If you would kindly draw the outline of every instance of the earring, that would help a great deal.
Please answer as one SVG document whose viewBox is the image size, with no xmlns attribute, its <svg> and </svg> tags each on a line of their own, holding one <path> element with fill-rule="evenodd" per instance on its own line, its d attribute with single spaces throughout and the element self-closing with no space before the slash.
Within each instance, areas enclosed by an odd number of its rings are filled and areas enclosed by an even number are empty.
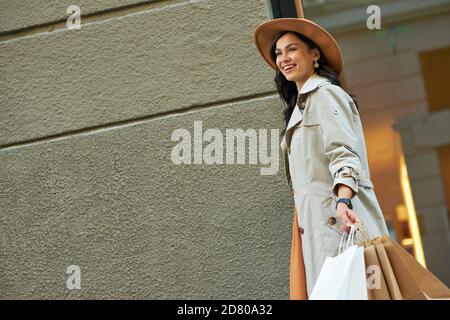
<svg viewBox="0 0 450 320">
<path fill-rule="evenodd" d="M 314 66 L 314 68 L 317 68 L 315 69 L 319 68 L 319 65 L 317 61 L 315 61 Z"/>
</svg>

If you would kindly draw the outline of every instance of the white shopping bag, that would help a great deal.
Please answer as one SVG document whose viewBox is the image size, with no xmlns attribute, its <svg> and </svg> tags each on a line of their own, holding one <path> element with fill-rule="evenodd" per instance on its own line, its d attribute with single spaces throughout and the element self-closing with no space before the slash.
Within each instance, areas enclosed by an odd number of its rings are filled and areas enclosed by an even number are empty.
<svg viewBox="0 0 450 320">
<path fill-rule="evenodd" d="M 368 300 L 366 277 L 364 255 L 364 248 L 353 245 L 354 235 L 356 231 L 356 227 L 352 225 L 344 252 L 341 253 L 345 233 L 344 233 L 339 246 L 339 254 L 335 257 L 327 257 L 317 279 L 309 300 Z"/>
</svg>

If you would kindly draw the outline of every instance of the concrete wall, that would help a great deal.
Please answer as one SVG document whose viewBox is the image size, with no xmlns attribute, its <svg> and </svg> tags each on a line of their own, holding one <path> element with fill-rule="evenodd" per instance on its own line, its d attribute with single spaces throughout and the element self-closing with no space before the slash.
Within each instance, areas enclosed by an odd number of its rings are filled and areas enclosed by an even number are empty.
<svg viewBox="0 0 450 320">
<path fill-rule="evenodd" d="M 82 30 L 68 30 L 65 26 L 65 11 L 71 1 L 37 1 L 19 5 L 12 1 L 0 1 L 0 205 L 0 298 L 68 298 L 133 298 L 137 299 L 212 298 L 288 299 L 289 295 L 289 256 L 293 208 L 281 164 L 277 175 L 260 175 L 260 165 L 175 165 L 170 158 L 172 147 L 171 134 L 175 129 L 184 128 L 193 133 L 193 121 L 202 120 L 204 128 L 282 128 L 281 107 L 272 82 L 273 74 L 260 58 L 252 42 L 252 32 L 259 23 L 269 18 L 269 8 L 264 0 L 233 1 L 130 1 L 80 1 Z M 81 290 L 68 290 L 66 268 L 75 264 L 81 269 Z"/>
</svg>

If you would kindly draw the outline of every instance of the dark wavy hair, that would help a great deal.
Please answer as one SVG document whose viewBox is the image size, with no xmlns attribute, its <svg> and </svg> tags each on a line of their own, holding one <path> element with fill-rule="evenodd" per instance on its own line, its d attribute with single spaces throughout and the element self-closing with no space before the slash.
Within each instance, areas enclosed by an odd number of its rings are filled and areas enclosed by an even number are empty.
<svg viewBox="0 0 450 320">
<path fill-rule="evenodd" d="M 284 135 L 287 125 L 297 102 L 298 92 L 295 82 L 287 80 L 281 71 L 277 67 L 275 77 L 274 79 L 276 86 L 278 92 L 284 105 L 283 113 L 285 126 L 281 135 Z M 272 46 L 270 52 L 271 58 L 276 65 L 276 55 L 275 51 L 276 47 L 276 42 L 284 35 L 290 32 L 294 34 L 310 48 L 311 50 L 316 48 L 320 53 L 320 57 L 318 61 L 319 67 L 315 71 L 317 74 L 326 78 L 333 84 L 342 88 L 338 75 L 329 67 L 319 46 L 309 38 L 299 33 L 292 31 L 284 31 L 277 37 Z M 358 109 L 356 98 L 353 94 L 349 94 L 356 106 Z M 305 97 L 301 97 L 302 101 L 306 100 L 307 94 Z"/>
</svg>

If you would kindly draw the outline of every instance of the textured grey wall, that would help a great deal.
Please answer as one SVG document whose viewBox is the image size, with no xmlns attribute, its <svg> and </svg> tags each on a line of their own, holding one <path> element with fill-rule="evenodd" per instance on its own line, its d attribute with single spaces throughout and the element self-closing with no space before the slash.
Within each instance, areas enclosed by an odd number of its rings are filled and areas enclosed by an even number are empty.
<svg viewBox="0 0 450 320">
<path fill-rule="evenodd" d="M 114 16 L 83 24 L 81 30 L 56 29 L 52 32 L 8 33 L 7 38 L 0 35 L 0 249 L 0 298 L 100 298 L 211 298 L 215 299 L 250 298 L 289 299 L 289 256 L 293 207 L 284 178 L 281 154 L 278 175 L 261 176 L 260 165 L 174 165 L 170 159 L 172 147 L 171 134 L 176 128 L 187 128 L 192 134 L 194 121 L 202 119 L 204 131 L 208 128 L 281 128 L 281 103 L 274 93 L 272 73 L 260 58 L 252 43 L 252 30 L 262 21 L 268 19 L 268 9 L 265 0 L 231 1 L 169 1 L 129 14 L 125 7 L 138 1 L 106 1 L 98 8 L 85 4 L 91 12 L 125 6 L 114 12 Z M 49 24 L 65 16 L 64 1 L 38 2 L 22 10 L 7 1 L 1 1 L 0 12 L 11 19 L 2 19 L 1 30 L 16 30 L 45 22 Z M 81 290 L 68 290 L 66 267 L 77 264 L 81 269 Z"/>
<path fill-rule="evenodd" d="M 169 1 L 147 0 L 98 0 L 94 1 L 86 0 L 77 0 L 76 2 L 69 0 L 45 0 L 23 1 L 19 4 L 13 0 L 1 0 L 0 23 L 0 32 L 9 32 L 14 33 L 15 31 L 40 25 L 52 24 L 56 21 L 62 21 L 67 19 L 66 10 L 70 5 L 78 5 L 82 10 L 82 15 L 93 15 L 109 11 L 120 8 L 125 8 L 129 9 L 132 7 L 153 4 L 158 5 L 160 4 L 165 5 Z"/>
</svg>

